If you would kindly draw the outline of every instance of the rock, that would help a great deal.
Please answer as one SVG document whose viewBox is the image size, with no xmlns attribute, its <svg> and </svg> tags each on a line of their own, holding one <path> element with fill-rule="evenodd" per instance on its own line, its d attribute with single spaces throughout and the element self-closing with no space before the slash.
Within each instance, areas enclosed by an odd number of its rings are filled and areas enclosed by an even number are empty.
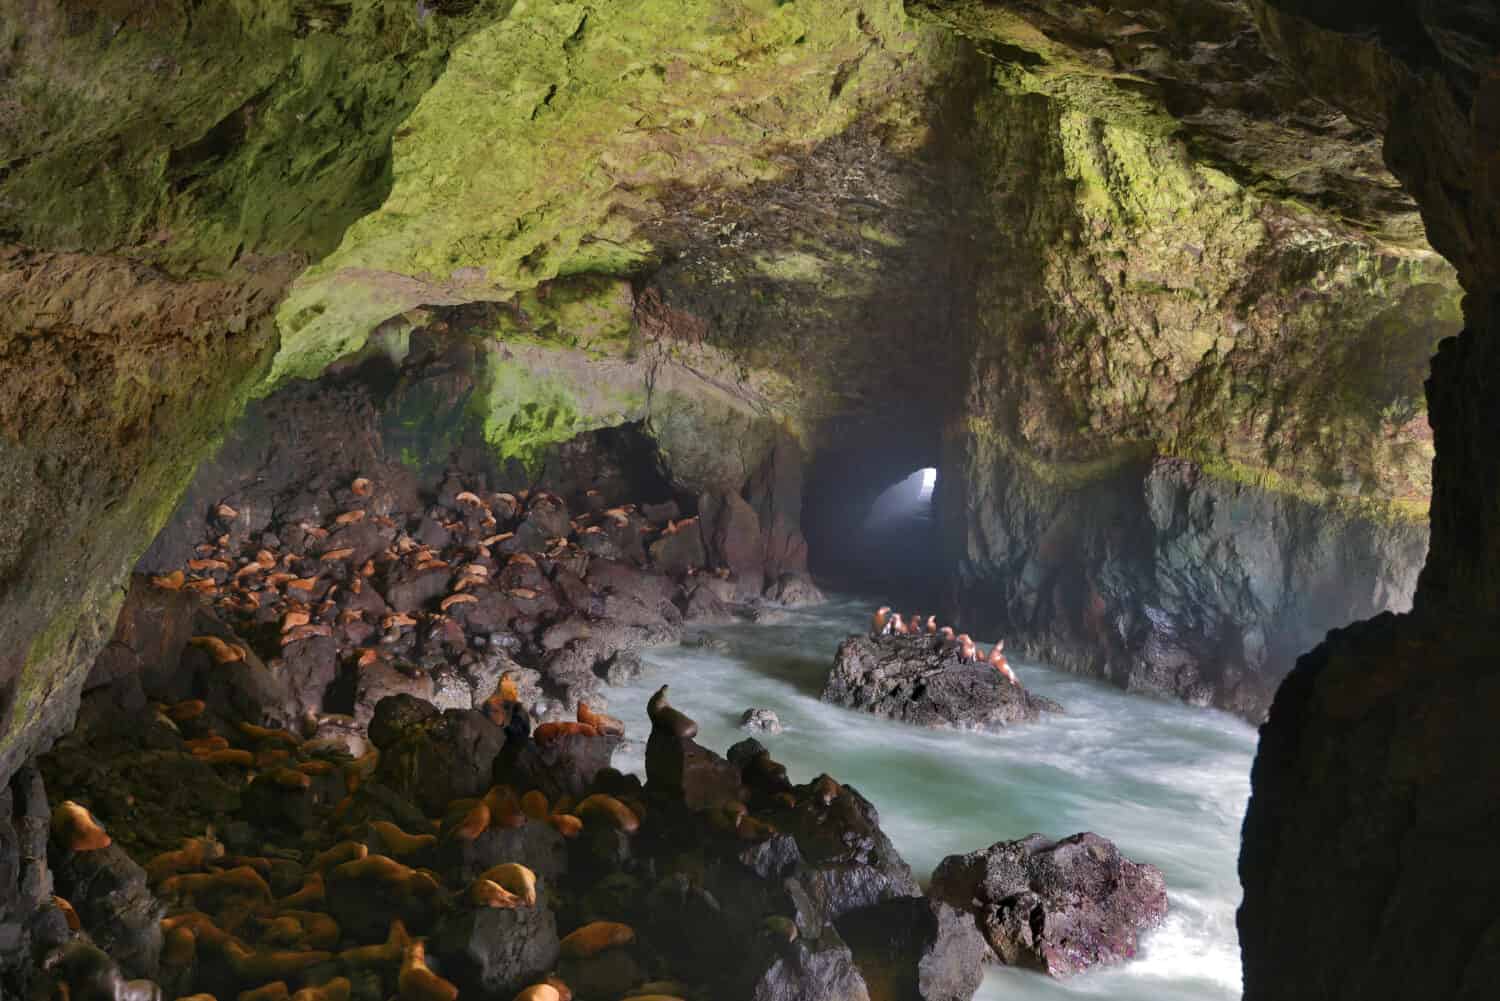
<svg viewBox="0 0 1500 1001">
<path fill-rule="evenodd" d="M 924 1001 L 969 1001 L 983 980 L 983 966 L 988 948 L 970 913 L 926 897 L 900 897 L 847 913 L 837 923 L 838 931 L 853 952 L 855 961 L 874 998 L 909 998 Z"/>
<path fill-rule="evenodd" d="M 385 582 L 384 595 L 387 602 L 396 612 L 411 613 L 426 609 L 448 592 L 450 575 L 447 569 L 416 570 L 399 563 L 394 565 L 392 576 Z"/>
<path fill-rule="evenodd" d="M 68 943 L 46 961 L 46 967 L 57 978 L 68 985 L 68 997 L 77 1001 L 162 1001 L 163 994 L 160 986 L 148 979 L 127 980 L 127 975 L 113 957 L 92 943 L 79 937 Z"/>
<path fill-rule="evenodd" d="M 691 737 L 697 733 L 697 724 L 665 702 L 666 686 L 653 697 L 648 711 L 653 725 L 646 749 L 647 789 L 653 794 L 683 804 L 690 810 L 702 810 L 729 801 L 740 801 L 743 797 L 740 769 L 724 758 L 697 743 Z"/>
<path fill-rule="evenodd" d="M 736 492 L 703 495 L 699 504 L 703 536 L 713 565 L 726 568 L 741 581 L 741 594 L 746 597 L 759 596 L 764 583 L 764 554 L 759 519 L 754 509 Z"/>
<path fill-rule="evenodd" d="M 779 734 L 783 732 L 783 727 L 778 717 L 772 710 L 752 708 L 743 713 L 739 724 L 741 729 L 772 734 Z"/>
<path fill-rule="evenodd" d="M 439 842 L 438 861 L 440 869 L 465 885 L 495 865 L 513 862 L 518 862 L 531 868 L 540 879 L 556 880 L 568 870 L 567 846 L 563 838 L 553 827 L 544 822 L 529 820 L 518 827 L 490 827 L 473 840 L 449 839 Z"/>
<path fill-rule="evenodd" d="M 444 976 L 458 986 L 462 992 L 471 992 L 488 997 L 510 997 L 528 985 L 538 981 L 554 967 L 558 958 L 558 937 L 552 908 L 548 903 L 544 885 L 539 885 L 537 905 L 514 908 L 471 908 L 465 905 L 442 920 L 429 941 L 429 952 L 440 960 Z"/>
<path fill-rule="evenodd" d="M 610 686 L 621 686 L 640 677 L 645 670 L 640 654 L 633 650 L 626 649 L 616 652 L 606 660 L 595 663 L 594 671 Z"/>
<path fill-rule="evenodd" d="M 489 789 L 494 761 L 506 743 L 505 732 L 483 713 L 475 710 L 447 710 L 439 714 L 433 706 L 407 696 L 396 696 L 380 701 L 370 727 L 371 739 L 382 752 L 375 776 L 386 786 L 416 801 L 428 815 L 440 816 L 453 799 L 480 796 Z"/>
<path fill-rule="evenodd" d="M 927 726 L 993 727 L 1038 720 L 1044 712 L 1062 712 L 1062 706 L 1008 682 L 996 669 L 984 663 L 961 663 L 956 649 L 942 650 L 935 640 L 924 637 L 886 637 L 850 636 L 841 644 L 821 696 L 821 700 L 904 722 Z"/>
<path fill-rule="evenodd" d="M 871 1001 L 871 996 L 848 948 L 831 928 L 814 940 L 799 936 L 791 943 L 767 930 L 747 945 L 749 956 L 744 966 L 750 972 L 739 995 L 754 1001 Z"/>
<path fill-rule="evenodd" d="M 781 605 L 791 607 L 821 604 L 827 601 L 826 597 L 814 583 L 810 575 L 804 572 L 788 572 L 781 574 L 765 588 L 764 597 Z"/>
<path fill-rule="evenodd" d="M 321 711 L 326 693 L 338 675 L 338 644 L 332 637 L 316 636 L 289 644 L 281 650 L 286 681 L 300 711 Z"/>
<path fill-rule="evenodd" d="M 681 527 L 667 532 L 651 544 L 648 551 L 652 562 L 660 572 L 680 578 L 690 570 L 695 570 L 705 566 L 707 558 L 697 520 L 692 520 Z"/>
<path fill-rule="evenodd" d="M 808 896 L 808 904 L 824 922 L 835 921 L 846 913 L 893 898 L 921 895 L 920 888 L 910 868 L 881 829 L 877 809 L 852 786 L 840 784 L 824 775 L 795 790 L 796 808 L 772 813 L 771 819 L 778 829 L 794 836 L 804 862 L 796 877 Z M 768 760 L 758 755 L 746 766 L 747 778 L 753 765 Z"/>
<path fill-rule="evenodd" d="M 394 696 L 405 696 L 430 705 L 436 688 L 430 675 L 406 665 L 400 665 L 384 661 L 378 661 L 359 671 L 355 682 L 354 719 L 372 728 L 377 706 L 383 701 Z"/>
<path fill-rule="evenodd" d="M 510 784 L 519 790 L 540 789 L 551 801 L 565 795 L 580 798 L 588 791 L 598 773 L 609 767 L 615 750 L 622 743 L 619 736 L 600 735 L 566 734 L 542 744 L 529 740 L 509 744 L 495 760 L 494 781 L 500 784 Z"/>
<path fill-rule="evenodd" d="M 57 894 L 70 902 L 95 943 L 105 950 L 128 976 L 155 977 L 162 945 L 162 934 L 159 922 L 166 910 L 148 888 L 145 870 L 134 862 L 118 843 L 93 851 L 73 852 L 53 840 L 48 852 Z"/>
<path fill-rule="evenodd" d="M 736 617 L 733 606 L 718 595 L 718 589 L 706 586 L 695 577 L 687 587 L 682 604 L 683 617 L 685 621 L 708 625 L 727 624 L 735 621 Z M 717 582 L 719 578 L 707 578 Z"/>
<path fill-rule="evenodd" d="M 933 874 L 930 896 L 972 914 L 997 960 L 1061 977 L 1134 957 L 1140 934 L 1163 921 L 1168 907 L 1164 877 L 1157 867 L 1124 859 L 1112 842 L 1091 833 L 1083 833 L 1058 841 L 1036 834 L 965 855 L 945 858 Z"/>
<path fill-rule="evenodd" d="M 728 652 L 731 648 L 730 643 L 722 638 L 704 633 L 687 636 L 680 642 L 682 646 L 693 649 L 698 649 L 720 653 Z"/>
</svg>

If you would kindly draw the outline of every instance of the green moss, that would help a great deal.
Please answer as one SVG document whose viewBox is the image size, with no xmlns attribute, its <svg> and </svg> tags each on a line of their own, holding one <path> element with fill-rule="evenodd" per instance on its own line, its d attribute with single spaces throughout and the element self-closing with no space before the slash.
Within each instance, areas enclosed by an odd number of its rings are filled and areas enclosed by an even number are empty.
<svg viewBox="0 0 1500 1001">
<path fill-rule="evenodd" d="M 386 153 L 392 133 L 441 71 L 449 48 L 473 28 L 503 14 L 505 2 L 482 0 L 461 16 L 424 14 L 421 5 L 390 0 L 353 0 L 329 7 L 326 19 L 291 1 L 206 0 L 188 7 L 154 4 L 116 16 L 88 5 L 70 13 L 67 33 L 7 19 L 0 26 L 0 51 L 7 51 L 7 96 L 20 111 L 0 115 L 0 150 L 24 150 L 28 155 L 0 163 L 0 225 L 36 246 L 94 249 L 134 247 L 136 253 L 177 271 L 220 271 L 241 255 L 293 251 L 317 258 L 333 249 L 347 224 L 381 203 L 389 184 Z"/>
<path fill-rule="evenodd" d="M 781 6 L 752 0 L 648 0 L 635 4 L 520 2 L 502 19 L 476 29 L 453 49 L 446 71 L 399 130 L 394 141 L 394 184 L 383 204 L 350 227 L 337 250 L 306 273 L 279 315 L 285 344 L 273 378 L 306 375 L 359 345 L 376 322 L 419 304 L 478 300 L 507 301 L 553 279 L 586 273 L 621 275 L 641 268 L 655 252 L 638 223 L 665 212 L 661 200 L 670 191 L 707 185 L 733 189 L 778 176 L 786 169 L 788 147 L 807 148 L 871 114 L 915 134 L 926 130 L 890 106 L 890 76 L 904 72 L 903 60 L 924 52 L 921 32 L 908 23 L 898 0 L 810 0 Z"/>
</svg>

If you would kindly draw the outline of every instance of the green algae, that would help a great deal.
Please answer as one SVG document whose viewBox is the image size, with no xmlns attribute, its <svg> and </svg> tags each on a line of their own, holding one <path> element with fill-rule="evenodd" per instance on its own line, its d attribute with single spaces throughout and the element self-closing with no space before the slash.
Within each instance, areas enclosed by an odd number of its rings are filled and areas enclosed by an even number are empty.
<svg viewBox="0 0 1500 1001">
<path fill-rule="evenodd" d="M 888 78 L 927 44 L 896 1 L 814 0 L 781 5 L 731 0 L 647 0 L 638 4 L 521 2 L 503 17 L 472 32 L 453 48 L 446 70 L 398 130 L 393 145 L 393 186 L 383 204 L 349 227 L 337 250 L 307 271 L 279 315 L 284 343 L 272 381 L 314 374 L 336 355 L 356 349 L 379 320 L 424 303 L 509 300 L 561 275 L 629 273 L 650 261 L 655 248 L 638 233 L 638 221 L 660 214 L 665 191 L 709 185 L 732 189 L 776 177 L 786 170 L 788 148 L 807 148 L 872 113 L 897 123 L 904 112 L 889 107 Z M 367 296 L 352 293 L 346 283 L 370 285 Z"/>
</svg>

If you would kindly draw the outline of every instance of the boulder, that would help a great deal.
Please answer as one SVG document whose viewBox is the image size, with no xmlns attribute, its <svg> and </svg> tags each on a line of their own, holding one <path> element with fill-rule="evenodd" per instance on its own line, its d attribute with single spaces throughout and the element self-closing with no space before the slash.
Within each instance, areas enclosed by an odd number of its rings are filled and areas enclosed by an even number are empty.
<svg viewBox="0 0 1500 1001">
<path fill-rule="evenodd" d="M 707 559 L 697 521 L 693 520 L 679 528 L 669 529 L 650 545 L 649 552 L 652 563 L 663 573 L 676 577 L 686 574 L 689 570 L 701 568 L 706 564 Z"/>
<path fill-rule="evenodd" d="M 743 581 L 742 588 L 745 597 L 758 596 L 764 583 L 764 553 L 760 522 L 755 510 L 738 493 L 726 492 L 702 496 L 699 505 L 703 537 L 707 546 L 709 559 L 717 566 L 729 569 L 733 575 Z"/>
<path fill-rule="evenodd" d="M 494 760 L 506 743 L 505 731 L 480 711 L 451 709 L 439 713 L 433 706 L 409 696 L 399 695 L 381 700 L 370 725 L 370 738 L 381 752 L 376 778 L 391 789 L 417 802 L 428 815 L 439 816 L 453 799 L 481 796 L 489 789 Z"/>
<path fill-rule="evenodd" d="M 813 605 L 826 602 L 826 597 L 816 585 L 809 574 L 804 572 L 784 572 L 777 576 L 765 589 L 764 596 L 769 600 L 788 607 Z"/>
<path fill-rule="evenodd" d="M 157 972 L 162 943 L 162 933 L 159 922 L 165 910 L 148 888 L 146 873 L 117 842 L 93 851 L 72 851 L 53 838 L 48 854 L 57 894 L 71 903 L 92 940 L 111 955 L 127 976 L 152 977 Z"/>
<path fill-rule="evenodd" d="M 444 975 L 465 993 L 472 992 L 477 996 L 508 998 L 540 979 L 557 963 L 559 951 L 557 931 L 552 909 L 545 901 L 544 887 L 540 887 L 537 905 L 512 908 L 476 908 L 466 905 L 442 919 L 429 941 L 429 952 L 439 959 Z"/>
<path fill-rule="evenodd" d="M 1112 842 L 1087 831 L 1056 842 L 1038 833 L 1016 841 L 997 843 L 978 852 L 945 858 L 934 872 L 929 895 L 972 914 L 992 953 L 1001 962 L 1060 977 L 1134 957 L 1140 934 L 1162 922 L 1168 907 L 1164 877 L 1157 867 L 1124 859 Z"/>
<path fill-rule="evenodd" d="M 997 727 L 1038 720 L 1044 712 L 1062 712 L 1062 706 L 1012 683 L 987 663 L 962 663 L 956 648 L 945 648 L 929 637 L 886 637 L 850 636 L 840 646 L 821 696 L 822 700 L 903 722 L 926 726 Z"/>
<path fill-rule="evenodd" d="M 779 734 L 784 730 L 781 723 L 775 712 L 767 709 L 752 708 L 746 710 L 741 717 L 739 725 L 741 729 L 770 734 Z"/>
<path fill-rule="evenodd" d="M 983 963 L 989 950 L 970 913 L 926 897 L 899 897 L 850 912 L 837 921 L 837 929 L 854 953 L 855 961 L 874 999 L 919 999 L 923 1001 L 969 1001 L 983 980 Z"/>
</svg>

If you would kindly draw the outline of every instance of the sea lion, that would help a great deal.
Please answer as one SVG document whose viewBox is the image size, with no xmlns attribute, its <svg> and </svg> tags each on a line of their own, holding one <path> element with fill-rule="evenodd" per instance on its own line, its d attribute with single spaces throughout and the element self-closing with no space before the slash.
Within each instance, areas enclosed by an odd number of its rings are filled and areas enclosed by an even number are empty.
<svg viewBox="0 0 1500 1001">
<path fill-rule="evenodd" d="M 995 668 L 1008 679 L 1011 684 L 1019 686 L 1019 681 L 1014 671 L 1010 668 L 1006 659 L 1003 654 L 1004 642 L 999 640 L 989 655 L 988 663 Z"/>
<path fill-rule="evenodd" d="M 885 635 L 888 629 L 891 610 L 889 606 L 881 606 L 872 617 L 872 635 L 878 636 Z"/>
<path fill-rule="evenodd" d="M 654 728 L 660 727 L 665 731 L 681 739 L 691 739 L 698 734 L 698 724 L 693 720 L 670 705 L 667 699 L 668 685 L 663 685 L 648 701 L 648 716 Z"/>
<path fill-rule="evenodd" d="M 902 616 L 898 613 L 893 613 L 889 623 L 888 635 L 906 635 L 906 627 Z"/>
</svg>

